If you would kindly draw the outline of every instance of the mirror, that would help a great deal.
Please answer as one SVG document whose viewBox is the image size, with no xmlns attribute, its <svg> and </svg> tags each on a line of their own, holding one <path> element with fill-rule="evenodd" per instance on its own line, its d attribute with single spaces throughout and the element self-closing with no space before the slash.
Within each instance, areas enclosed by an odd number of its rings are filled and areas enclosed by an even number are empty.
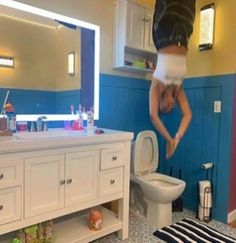
<svg viewBox="0 0 236 243">
<path fill-rule="evenodd" d="M 45 113 L 49 120 L 68 120 L 73 119 L 70 105 L 74 105 L 74 114 L 78 109 L 79 103 L 87 109 L 93 106 L 95 119 L 99 118 L 99 45 L 100 33 L 99 26 L 61 15 L 24 4 L 10 0 L 0 1 L 0 56 L 10 57 L 14 57 L 14 67 L 0 67 L 0 101 L 3 103 L 7 90 L 10 90 L 9 101 L 12 101 L 18 115 L 17 120 L 33 120 Z M 69 54 L 74 54 L 74 72 L 68 72 L 68 60 Z"/>
</svg>

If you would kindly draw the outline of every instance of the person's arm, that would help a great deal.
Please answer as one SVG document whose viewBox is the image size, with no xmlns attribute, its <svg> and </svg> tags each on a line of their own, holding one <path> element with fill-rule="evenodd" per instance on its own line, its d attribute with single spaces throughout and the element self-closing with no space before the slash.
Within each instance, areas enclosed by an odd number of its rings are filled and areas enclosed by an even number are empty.
<svg viewBox="0 0 236 243">
<path fill-rule="evenodd" d="M 168 143 L 169 142 L 173 139 L 172 138 L 167 130 L 159 117 L 158 111 L 159 113 L 159 107 L 160 97 L 163 91 L 163 89 L 162 85 L 158 80 L 154 79 L 153 78 L 149 92 L 149 112 L 151 120 L 154 126 L 160 133 L 165 139 Z"/>
<path fill-rule="evenodd" d="M 153 124 L 156 129 L 157 130 L 158 130 L 165 139 L 167 143 L 166 144 L 166 158 L 170 158 L 173 153 L 175 149 L 175 140 L 172 138 L 167 130 L 159 117 L 158 110 L 159 112 L 159 107 L 160 97 L 163 91 L 163 86 L 157 80 L 153 79 L 152 82 L 149 93 L 149 107 L 150 117 Z"/>
<path fill-rule="evenodd" d="M 176 98 L 177 101 L 181 110 L 182 114 L 183 114 L 182 119 L 175 137 L 175 148 L 176 148 L 181 138 L 182 138 L 186 131 L 190 123 L 192 116 L 191 108 L 190 107 L 187 98 L 183 89 L 181 87 Z"/>
</svg>

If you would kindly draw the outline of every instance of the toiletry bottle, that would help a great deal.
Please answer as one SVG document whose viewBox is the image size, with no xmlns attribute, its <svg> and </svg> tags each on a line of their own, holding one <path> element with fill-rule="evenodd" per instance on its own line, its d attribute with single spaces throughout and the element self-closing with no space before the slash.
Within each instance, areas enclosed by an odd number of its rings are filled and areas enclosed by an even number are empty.
<svg viewBox="0 0 236 243">
<path fill-rule="evenodd" d="M 93 108 L 89 108 L 91 109 L 87 112 L 87 133 L 89 134 L 93 134 L 94 132 L 94 117 Z"/>
<path fill-rule="evenodd" d="M 13 133 L 17 132 L 16 131 L 16 115 L 14 109 L 14 107 L 9 103 L 7 103 L 4 108 L 5 110 L 5 114 L 7 118 L 7 126 L 9 131 Z"/>
<path fill-rule="evenodd" d="M 71 105 L 70 107 L 71 111 L 71 115 L 72 115 L 76 114 L 74 112 L 74 105 Z"/>
<path fill-rule="evenodd" d="M 83 130 L 83 116 L 82 109 L 82 105 L 79 105 L 78 114 L 79 116 L 78 120 L 78 124 L 79 130 Z"/>
<path fill-rule="evenodd" d="M 87 123 L 86 124 L 87 120 L 86 122 L 87 119 L 87 116 L 85 107 L 82 107 L 82 111 L 83 123 L 83 127 L 86 127 Z"/>
</svg>

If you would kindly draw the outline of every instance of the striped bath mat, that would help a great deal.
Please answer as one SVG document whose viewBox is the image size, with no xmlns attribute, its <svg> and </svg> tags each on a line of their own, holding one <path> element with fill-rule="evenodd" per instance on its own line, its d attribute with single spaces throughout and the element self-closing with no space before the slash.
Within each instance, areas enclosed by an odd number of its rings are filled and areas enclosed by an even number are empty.
<svg viewBox="0 0 236 243">
<path fill-rule="evenodd" d="M 197 221 L 196 221 L 189 219 L 183 219 L 183 220 L 179 222 L 163 228 L 156 231 L 153 234 L 157 237 L 169 243 L 236 243 L 236 239 L 233 238 L 229 236 L 225 235 L 214 229 L 208 226 Z"/>
</svg>

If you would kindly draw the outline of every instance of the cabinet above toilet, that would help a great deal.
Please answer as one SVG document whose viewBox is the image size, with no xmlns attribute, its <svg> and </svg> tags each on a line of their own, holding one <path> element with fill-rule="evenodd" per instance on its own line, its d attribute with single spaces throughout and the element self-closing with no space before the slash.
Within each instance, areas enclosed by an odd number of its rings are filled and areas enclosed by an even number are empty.
<svg viewBox="0 0 236 243">
<path fill-rule="evenodd" d="M 114 6 L 114 48 L 113 67 L 118 69 L 125 70 L 144 72 L 153 72 L 153 66 L 156 62 L 156 52 L 155 47 L 152 40 L 152 25 L 153 11 L 135 3 L 131 1 L 125 0 L 117 0 Z"/>
</svg>

